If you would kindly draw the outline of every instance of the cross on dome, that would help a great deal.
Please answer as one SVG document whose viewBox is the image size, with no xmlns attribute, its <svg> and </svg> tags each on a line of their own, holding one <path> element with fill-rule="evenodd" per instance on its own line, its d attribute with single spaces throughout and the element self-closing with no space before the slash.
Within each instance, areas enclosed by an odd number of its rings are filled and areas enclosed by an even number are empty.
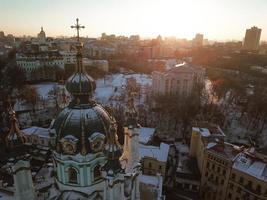
<svg viewBox="0 0 267 200">
<path fill-rule="evenodd" d="M 80 29 L 85 28 L 85 26 L 81 26 L 79 23 L 79 19 L 77 17 L 76 22 L 76 24 L 72 26 L 71 27 L 71 28 L 75 28 L 77 31 L 77 37 L 78 43 L 80 38 L 79 37 L 79 33 Z"/>
</svg>

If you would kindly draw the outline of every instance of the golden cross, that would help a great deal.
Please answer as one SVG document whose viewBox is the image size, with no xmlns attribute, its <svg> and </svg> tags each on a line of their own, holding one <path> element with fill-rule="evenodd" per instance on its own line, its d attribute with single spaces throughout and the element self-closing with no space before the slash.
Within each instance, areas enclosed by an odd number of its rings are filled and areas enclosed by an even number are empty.
<svg viewBox="0 0 267 200">
<path fill-rule="evenodd" d="M 85 28 L 85 26 L 81 26 L 79 23 L 79 19 L 77 17 L 76 22 L 77 23 L 73 26 L 71 26 L 71 28 L 75 28 L 77 31 L 77 39 L 79 43 L 79 31 L 80 29 Z"/>
</svg>

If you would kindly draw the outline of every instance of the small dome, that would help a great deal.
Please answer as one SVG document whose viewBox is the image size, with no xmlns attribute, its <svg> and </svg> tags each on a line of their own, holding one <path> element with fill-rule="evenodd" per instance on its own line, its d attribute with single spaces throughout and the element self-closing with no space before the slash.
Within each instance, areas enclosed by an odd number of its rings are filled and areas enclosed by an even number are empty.
<svg viewBox="0 0 267 200">
<path fill-rule="evenodd" d="M 94 91 L 96 89 L 96 85 L 94 79 L 87 74 L 86 73 L 76 72 L 68 79 L 66 85 L 66 89 L 74 96 L 91 96 L 91 95 Z"/>
<path fill-rule="evenodd" d="M 105 136 L 108 134 L 109 128 L 112 122 L 111 116 L 107 113 L 103 107 L 95 103 L 90 104 L 76 105 L 66 107 L 58 116 L 55 121 L 53 125 L 53 130 L 54 128 L 57 134 L 56 139 L 56 144 L 61 147 L 56 149 L 59 153 L 63 151 L 61 143 L 62 139 L 67 139 L 72 138 L 72 141 L 76 141 L 77 143 L 74 154 L 76 154 L 82 151 L 82 141 L 83 139 L 86 147 L 86 153 L 93 153 L 94 151 L 90 145 L 90 141 L 93 137 L 95 133 L 99 133 Z"/>
</svg>

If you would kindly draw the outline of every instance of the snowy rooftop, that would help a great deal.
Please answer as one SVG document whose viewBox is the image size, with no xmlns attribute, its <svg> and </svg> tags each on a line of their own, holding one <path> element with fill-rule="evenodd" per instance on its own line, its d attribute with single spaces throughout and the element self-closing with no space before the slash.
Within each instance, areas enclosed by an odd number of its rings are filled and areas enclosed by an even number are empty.
<svg viewBox="0 0 267 200">
<path fill-rule="evenodd" d="M 22 132 L 26 134 L 27 135 L 37 135 L 41 137 L 50 137 L 49 133 L 49 129 L 40 127 L 33 126 L 22 130 Z"/>
<path fill-rule="evenodd" d="M 192 128 L 194 132 L 197 132 L 201 134 L 203 138 L 204 137 L 216 136 L 220 136 L 224 137 L 225 135 L 219 126 L 213 125 L 207 125 L 209 126 L 204 128 L 198 127 L 194 127 Z"/>
<path fill-rule="evenodd" d="M 240 153 L 235 160 L 233 167 L 233 168 L 243 172 L 257 178 L 257 179 L 265 181 L 267 184 L 267 161 L 261 160 L 244 152 L 242 153 Z"/>
<path fill-rule="evenodd" d="M 144 174 L 140 175 L 139 179 L 140 183 L 142 183 L 158 187 L 161 185 L 162 185 L 162 180 L 163 180 L 161 176 L 157 176 L 143 175 Z"/>
<path fill-rule="evenodd" d="M 184 144 L 186 143 L 180 142 L 175 142 L 175 146 L 177 150 L 179 153 L 188 154 L 189 153 L 189 149 L 188 145 Z"/>
<path fill-rule="evenodd" d="M 234 160 L 241 151 L 243 149 L 238 146 L 228 143 L 224 142 L 220 142 L 216 143 L 217 142 L 209 142 L 206 147 L 209 152 L 214 152 L 216 155 L 224 157 L 226 159 L 230 160 Z"/>
<path fill-rule="evenodd" d="M 158 148 L 158 146 L 154 146 L 144 145 L 140 144 L 139 149 L 141 158 L 147 157 L 154 158 L 159 161 L 164 162 L 168 161 L 167 160 L 170 146 L 167 144 L 163 143 L 162 142 Z"/>
<path fill-rule="evenodd" d="M 152 128 L 142 127 L 140 131 L 139 140 L 140 143 L 147 144 L 151 138 L 152 138 L 154 133 L 155 133 L 155 128 Z"/>
</svg>

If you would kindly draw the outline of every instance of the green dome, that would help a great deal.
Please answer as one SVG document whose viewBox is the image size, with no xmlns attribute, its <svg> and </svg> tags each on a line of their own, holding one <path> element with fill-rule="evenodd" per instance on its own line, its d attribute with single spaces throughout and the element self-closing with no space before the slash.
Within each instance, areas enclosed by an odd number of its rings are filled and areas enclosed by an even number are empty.
<svg viewBox="0 0 267 200">
<path fill-rule="evenodd" d="M 87 153 L 92 153 L 95 151 L 91 148 L 90 144 L 90 139 L 93 134 L 98 133 L 106 137 L 109 132 L 109 128 L 112 122 L 111 116 L 107 113 L 103 107 L 98 104 L 92 102 L 91 104 L 71 105 L 71 104 L 60 112 L 53 125 L 53 129 L 55 129 L 56 135 L 56 143 L 58 146 L 56 150 L 58 153 L 62 153 L 63 151 L 61 143 L 61 140 L 66 138 L 74 140 L 77 142 L 77 149 L 72 153 L 76 154 L 82 151 L 82 141 L 84 141 Z"/>
<path fill-rule="evenodd" d="M 96 89 L 96 85 L 94 80 L 92 77 L 85 73 L 80 72 L 76 72 L 68 79 L 66 85 L 66 89 L 74 96 L 91 96 L 95 89 Z"/>
</svg>

